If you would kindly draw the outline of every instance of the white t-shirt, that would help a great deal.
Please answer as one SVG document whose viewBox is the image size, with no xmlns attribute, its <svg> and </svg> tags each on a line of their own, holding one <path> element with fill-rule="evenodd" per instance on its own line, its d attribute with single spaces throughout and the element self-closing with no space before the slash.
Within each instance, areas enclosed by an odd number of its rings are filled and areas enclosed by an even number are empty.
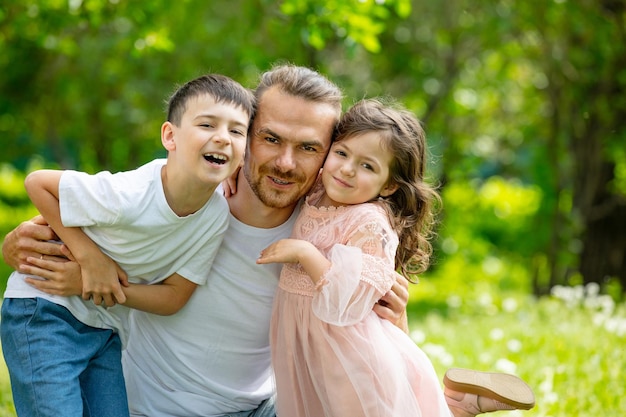
<svg viewBox="0 0 626 417">
<path fill-rule="evenodd" d="M 131 336 L 127 349 L 122 354 L 131 415 L 157 417 L 185 416 L 190 417 L 197 416 L 208 417 L 227 413 L 254 409 L 274 392 L 269 341 L 269 327 L 273 300 L 282 264 L 256 265 L 260 251 L 275 241 L 289 236 L 299 209 L 286 222 L 277 228 L 261 229 L 246 225 L 231 216 L 224 240 L 216 257 L 207 284 L 197 289 L 187 304 L 177 314 L 170 316 L 157 316 L 134 310 L 130 314 Z"/>
<path fill-rule="evenodd" d="M 131 282 L 148 284 L 159 282 L 175 272 L 200 286 L 206 283 L 210 268 L 228 225 L 229 208 L 225 199 L 217 190 L 200 210 L 188 216 L 180 217 L 173 212 L 166 201 L 161 178 L 161 170 L 166 161 L 158 159 L 131 171 L 117 173 L 103 172 L 93 175 L 75 171 L 66 171 L 62 174 L 59 186 L 59 195 L 61 218 L 64 226 L 79 227 L 108 255 L 125 270 Z M 23 274 L 15 272 L 9 278 L 4 298 L 28 298 L 41 297 L 68 308 L 76 318 L 89 326 L 115 329 L 125 342 L 126 315 L 129 309 L 119 305 L 108 309 L 84 300 L 79 296 L 65 297 L 46 294 L 25 283 Z"/>
</svg>

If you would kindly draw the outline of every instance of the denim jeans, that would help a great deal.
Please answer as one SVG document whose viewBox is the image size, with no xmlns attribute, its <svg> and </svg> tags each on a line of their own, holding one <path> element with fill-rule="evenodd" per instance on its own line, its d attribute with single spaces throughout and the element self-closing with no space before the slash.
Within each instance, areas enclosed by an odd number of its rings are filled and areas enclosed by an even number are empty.
<svg viewBox="0 0 626 417">
<path fill-rule="evenodd" d="M 118 335 L 111 330 L 94 328 L 81 323 L 65 308 L 40 298 L 4 299 L 1 314 L 1 337 L 4 357 L 9 370 L 15 407 L 19 416 L 48 417 L 121 417 L 129 415 L 126 392 L 121 363 L 121 343 Z"/>
<path fill-rule="evenodd" d="M 274 397 L 271 397 L 260 404 L 258 408 L 254 410 L 226 414 L 219 417 L 276 417 L 274 406 Z"/>
</svg>

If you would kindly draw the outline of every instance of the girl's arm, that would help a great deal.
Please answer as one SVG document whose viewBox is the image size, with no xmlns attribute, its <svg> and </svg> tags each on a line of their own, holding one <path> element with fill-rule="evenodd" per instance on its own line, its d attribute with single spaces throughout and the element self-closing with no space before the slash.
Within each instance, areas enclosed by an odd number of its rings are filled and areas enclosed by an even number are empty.
<svg viewBox="0 0 626 417">
<path fill-rule="evenodd" d="M 278 263 L 300 263 L 315 285 L 319 282 L 324 274 L 330 268 L 331 263 L 314 245 L 307 241 L 296 239 L 283 239 L 273 243 L 261 252 L 260 256 L 257 260 L 257 264 Z"/>
<path fill-rule="evenodd" d="M 109 257 L 103 254 L 95 243 L 78 227 L 64 227 L 61 221 L 59 202 L 59 183 L 63 171 L 51 170 L 37 170 L 28 175 L 25 181 L 25 187 L 33 203 L 65 245 L 70 249 L 81 268 L 83 285 L 82 296 L 85 300 L 92 299 L 95 304 L 99 305 L 103 303 L 107 306 L 125 302 L 126 298 L 120 283 L 120 278 L 125 283 L 126 276 L 120 276 L 116 265 Z"/>
</svg>

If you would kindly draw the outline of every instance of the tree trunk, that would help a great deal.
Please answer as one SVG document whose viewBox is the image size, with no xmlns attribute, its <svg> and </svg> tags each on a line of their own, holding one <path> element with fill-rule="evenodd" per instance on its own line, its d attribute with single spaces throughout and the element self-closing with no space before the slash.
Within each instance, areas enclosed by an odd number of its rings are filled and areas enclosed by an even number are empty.
<svg viewBox="0 0 626 417">
<path fill-rule="evenodd" d="M 585 218 L 584 231 L 582 238 L 583 248 L 581 255 L 579 268 L 585 283 L 595 282 L 602 284 L 613 278 L 619 279 L 622 289 L 626 289 L 626 201 L 608 192 L 605 187 L 599 187 L 594 190 L 591 206 Z M 606 162 L 602 165 L 600 183 L 606 185 L 613 179 L 614 165 Z"/>
</svg>

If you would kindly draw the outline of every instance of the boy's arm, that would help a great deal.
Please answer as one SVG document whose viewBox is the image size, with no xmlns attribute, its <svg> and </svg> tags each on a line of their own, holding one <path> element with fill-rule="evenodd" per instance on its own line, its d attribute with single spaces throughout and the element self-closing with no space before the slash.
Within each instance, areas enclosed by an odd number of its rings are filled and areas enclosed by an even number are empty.
<svg viewBox="0 0 626 417">
<path fill-rule="evenodd" d="M 59 182 L 63 172 L 54 170 L 38 170 L 28 175 L 25 181 L 25 187 L 33 203 L 59 237 L 70 250 L 81 267 L 83 287 L 82 297 L 86 300 L 93 299 L 94 304 L 99 305 L 103 303 L 107 306 L 111 306 L 117 303 L 122 303 L 127 299 L 121 287 L 120 280 L 115 263 L 108 257 L 104 255 L 93 241 L 79 227 L 64 227 L 61 221 L 59 202 Z"/>
<path fill-rule="evenodd" d="M 158 284 L 145 285 L 147 284 L 130 284 L 122 289 L 126 296 L 126 302 L 122 305 L 132 308 L 159 315 L 170 315 L 179 311 L 187 302 L 198 285 L 177 274 L 174 274 Z"/>
<path fill-rule="evenodd" d="M 158 284 L 128 284 L 123 290 L 126 296 L 125 306 L 160 315 L 170 315 L 175 313 L 183 307 L 192 295 L 198 285 L 176 274 L 174 274 Z M 49 294 L 63 296 L 80 295 L 82 287 L 79 268 L 72 274 L 68 274 L 65 269 L 61 270 L 58 262 L 31 258 L 32 264 L 39 268 L 37 275 L 47 279 L 46 280 L 26 278 L 26 282 L 36 288 Z M 67 263 L 77 265 L 72 261 Z"/>
</svg>

